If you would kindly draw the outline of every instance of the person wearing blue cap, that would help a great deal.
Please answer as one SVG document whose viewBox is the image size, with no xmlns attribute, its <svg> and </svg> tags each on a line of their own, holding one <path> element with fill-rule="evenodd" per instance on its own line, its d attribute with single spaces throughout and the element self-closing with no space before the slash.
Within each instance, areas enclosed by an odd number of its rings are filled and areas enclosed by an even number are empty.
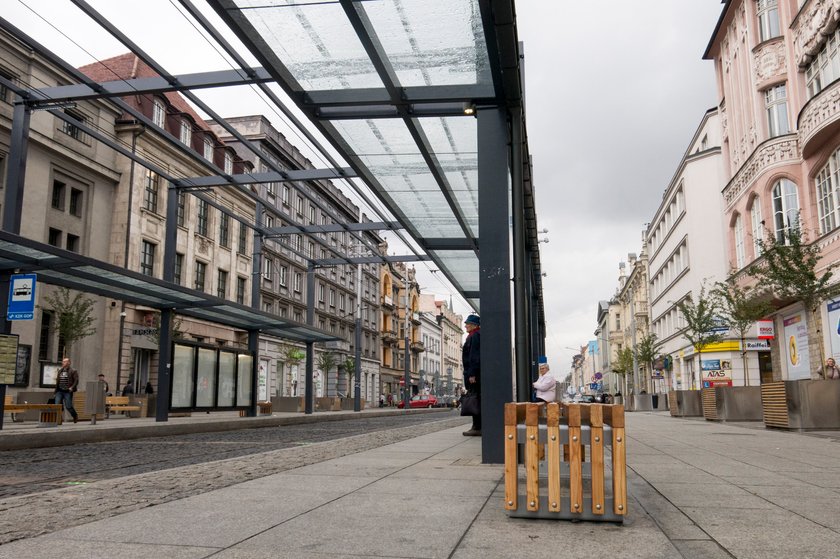
<svg viewBox="0 0 840 559">
<path fill-rule="evenodd" d="M 465 320 L 465 328 L 468 334 L 462 350 L 463 376 L 468 395 L 473 395 L 477 398 L 480 398 L 480 316 L 471 313 Z M 479 413 L 472 416 L 472 427 L 463 433 L 464 436 L 481 436 L 481 427 L 480 404 L 479 405 Z"/>
<path fill-rule="evenodd" d="M 546 355 L 538 357 L 538 366 L 539 378 L 532 384 L 536 391 L 536 400 L 547 403 L 556 401 L 556 380 L 550 372 L 550 368 L 548 364 Z"/>
</svg>

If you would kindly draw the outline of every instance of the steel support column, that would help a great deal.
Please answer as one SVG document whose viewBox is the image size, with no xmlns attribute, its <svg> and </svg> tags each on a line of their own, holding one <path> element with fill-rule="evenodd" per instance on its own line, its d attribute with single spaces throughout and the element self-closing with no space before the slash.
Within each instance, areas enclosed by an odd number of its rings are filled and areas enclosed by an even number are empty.
<svg viewBox="0 0 840 559">
<path fill-rule="evenodd" d="M 171 403 L 172 343 L 171 339 L 173 311 L 167 308 L 161 310 L 159 330 L 159 352 L 156 421 L 161 422 L 168 421 L 168 414 Z M 178 192 L 174 185 L 169 183 L 167 191 L 167 200 L 164 245 L 163 270 L 163 280 L 174 283 L 177 234 L 177 200 Z"/>
<path fill-rule="evenodd" d="M 248 349 L 252 356 L 252 366 L 251 385 L 252 389 L 251 402 L 250 407 L 247 414 L 249 418 L 258 416 L 258 402 L 259 380 L 259 360 L 258 358 L 259 330 L 248 330 Z"/>
<path fill-rule="evenodd" d="M 264 224 L 265 209 L 263 203 L 257 202 L 255 208 L 255 226 L 253 240 L 252 261 L 251 294 L 250 306 L 255 309 L 259 309 L 261 302 L 261 278 L 263 239 L 261 232 Z M 258 371 L 259 362 L 258 354 L 259 330 L 248 330 L 248 348 L 252 355 L 252 393 L 250 409 L 248 411 L 248 417 L 257 417 Z"/>
<path fill-rule="evenodd" d="M 530 279 L 527 273 L 526 262 L 525 211 L 523 173 L 522 108 L 514 108 L 511 112 L 511 162 L 513 246 L 514 284 L 514 323 L 515 341 L 514 346 L 516 381 L 516 401 L 527 402 L 531 400 L 531 379 L 534 368 L 529 343 L 529 324 L 527 318 L 527 305 L 526 284 Z"/>
<path fill-rule="evenodd" d="M 314 406 L 314 384 L 313 380 L 314 374 L 314 343 L 307 340 L 306 345 L 305 396 L 305 414 L 312 414 Z M 315 266 L 311 260 L 307 266 L 306 297 L 307 302 L 306 321 L 309 326 L 314 326 L 314 302 L 315 280 Z"/>
<path fill-rule="evenodd" d="M 478 161 L 480 246 L 485 248 L 479 254 L 481 316 L 481 356 L 482 462 L 487 463 L 504 463 L 503 425 L 503 408 L 505 403 L 512 402 L 511 323 L 510 246 L 508 222 L 510 218 L 508 126 L 504 109 L 479 109 L 478 114 Z"/>
<path fill-rule="evenodd" d="M 10 142 L 9 158 L 6 181 L 4 189 L 3 212 L 3 220 L 2 227 L 4 231 L 19 234 L 20 230 L 24 188 L 27 148 L 29 133 L 29 126 L 31 111 L 24 103 L 18 101 L 14 108 Z M 6 319 L 10 285 L 10 274 L 4 273 L 0 278 L 0 320 L 3 334 L 10 334 L 12 329 L 12 322 Z M 6 384 L 0 384 L 0 431 L 3 427 L 4 407 L 6 391 Z"/>
</svg>

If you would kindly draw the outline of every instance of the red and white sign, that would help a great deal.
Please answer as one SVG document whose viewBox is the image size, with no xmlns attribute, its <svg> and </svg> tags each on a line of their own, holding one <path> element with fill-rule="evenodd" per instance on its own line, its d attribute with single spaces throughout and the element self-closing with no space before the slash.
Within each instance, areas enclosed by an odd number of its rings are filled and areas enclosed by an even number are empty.
<svg viewBox="0 0 840 559">
<path fill-rule="evenodd" d="M 774 325 L 773 321 L 767 320 L 760 320 L 762 321 L 757 321 L 758 339 L 774 339 L 775 335 Z"/>
</svg>

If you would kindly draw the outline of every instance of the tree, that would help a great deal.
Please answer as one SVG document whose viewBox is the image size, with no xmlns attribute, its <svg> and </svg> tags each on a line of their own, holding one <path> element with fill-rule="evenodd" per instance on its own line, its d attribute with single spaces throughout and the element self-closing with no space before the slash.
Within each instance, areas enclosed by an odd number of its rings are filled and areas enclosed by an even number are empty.
<svg viewBox="0 0 840 559">
<path fill-rule="evenodd" d="M 55 291 L 44 296 L 44 300 L 57 317 L 57 329 L 59 336 L 59 352 L 62 357 L 67 357 L 75 342 L 96 333 L 96 329 L 94 325 L 95 320 L 93 313 L 94 301 L 80 293 L 72 294 L 70 289 L 63 287 L 58 287 Z"/>
<path fill-rule="evenodd" d="M 635 350 L 638 361 L 646 365 L 646 370 L 649 365 L 652 370 L 653 361 L 656 359 L 659 348 L 662 346 L 662 342 L 658 342 L 656 334 L 652 333 L 647 333 L 637 343 Z"/>
<path fill-rule="evenodd" d="M 769 230 L 766 238 L 758 241 L 759 246 L 763 253 L 762 261 L 748 268 L 747 274 L 757 279 L 759 286 L 770 289 L 775 296 L 781 299 L 791 299 L 801 302 L 805 307 L 809 324 L 814 326 L 821 361 L 824 352 L 822 336 L 816 322 L 817 308 L 821 301 L 828 299 L 840 292 L 840 286 L 830 284 L 834 269 L 839 263 L 829 263 L 819 275 L 817 269 L 821 257 L 820 248 L 816 243 L 808 244 L 807 239 L 797 222 L 781 232 L 778 240 Z"/>
<path fill-rule="evenodd" d="M 625 347 L 618 350 L 616 354 L 616 359 L 611 364 L 613 372 L 622 378 L 622 384 L 626 384 L 626 375 L 633 371 L 633 350 L 629 347 Z"/>
<path fill-rule="evenodd" d="M 722 317 L 728 324 L 729 328 L 739 334 L 745 386 L 749 386 L 748 364 L 746 355 L 745 340 L 747 331 L 754 325 L 756 321 L 768 315 L 774 309 L 769 301 L 756 296 L 750 296 L 746 290 L 737 285 L 733 278 L 723 282 L 717 282 L 710 294 L 717 299 L 717 303 Z"/>
<path fill-rule="evenodd" d="M 175 340 L 183 338 L 185 333 L 181 328 L 183 324 L 183 320 L 175 315 L 175 313 L 170 313 L 170 340 Z M 152 326 L 155 330 L 154 333 L 147 335 L 147 338 L 159 346 L 160 342 L 160 334 L 161 314 L 156 312 L 152 321 Z"/>
<path fill-rule="evenodd" d="M 338 360 L 333 352 L 327 351 L 325 352 L 319 353 L 316 362 L 318 367 L 324 375 L 325 387 L 327 382 L 330 371 L 338 365 Z M 336 377 L 336 392 L 338 392 L 338 377 Z"/>
<path fill-rule="evenodd" d="M 347 397 L 354 397 L 355 393 L 353 389 L 354 385 L 353 382 L 353 378 L 355 374 L 355 370 L 356 362 L 355 358 L 348 355 L 345 359 L 341 365 L 345 370 L 347 374 Z"/>
<path fill-rule="evenodd" d="M 706 347 L 723 339 L 723 334 L 715 330 L 720 324 L 718 303 L 715 298 L 707 295 L 704 285 L 695 300 L 690 293 L 676 305 L 686 323 L 682 333 L 685 338 L 698 353 L 702 352 Z"/>
</svg>

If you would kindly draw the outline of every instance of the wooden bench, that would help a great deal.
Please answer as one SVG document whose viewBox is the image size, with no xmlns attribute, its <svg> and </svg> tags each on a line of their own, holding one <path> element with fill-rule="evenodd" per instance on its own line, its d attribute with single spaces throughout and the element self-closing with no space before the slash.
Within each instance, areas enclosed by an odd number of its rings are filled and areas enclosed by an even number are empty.
<svg viewBox="0 0 840 559">
<path fill-rule="evenodd" d="M 504 412 L 505 478 L 505 509 L 511 517 L 623 522 L 627 512 L 626 470 L 626 450 L 624 411 L 623 405 L 507 403 Z M 525 494 L 520 494 L 520 448 L 523 457 Z M 610 458 L 610 469 L 605 468 L 607 452 Z"/>
<path fill-rule="evenodd" d="M 30 410 L 39 410 L 39 427 L 55 426 L 63 424 L 63 406 L 60 404 L 28 404 L 30 403 L 17 404 L 12 402 L 12 397 L 7 395 L 4 400 L 4 413 L 10 413 L 14 421 L 14 414 L 18 414 Z"/>
<path fill-rule="evenodd" d="M 125 396 L 108 396 L 106 399 L 106 410 L 107 414 L 118 412 L 140 412 L 142 408 L 141 404 L 131 403 L 129 397 Z"/>
<path fill-rule="evenodd" d="M 265 402 L 257 402 L 258 410 L 258 415 L 272 415 L 272 403 L 267 401 Z M 239 410 L 239 417 L 246 417 L 249 410 Z"/>
</svg>

